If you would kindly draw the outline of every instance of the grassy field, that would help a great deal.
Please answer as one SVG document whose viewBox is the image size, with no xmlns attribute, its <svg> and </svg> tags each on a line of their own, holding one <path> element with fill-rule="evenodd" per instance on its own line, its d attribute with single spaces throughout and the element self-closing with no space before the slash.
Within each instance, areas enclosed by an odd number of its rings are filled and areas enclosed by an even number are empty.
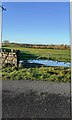
<svg viewBox="0 0 72 120">
<path fill-rule="evenodd" d="M 29 80 L 27 79 L 32 80 L 44 80 L 54 82 L 70 82 L 71 78 L 71 68 L 69 67 L 50 67 L 40 66 L 40 67 L 36 65 L 34 68 L 33 66 L 27 67 L 26 66 L 20 67 L 16 67 L 4 66 L 2 69 L 2 79 L 5 80 L 9 79 L 10 80 Z M 44 59 L 55 60 L 59 61 L 70 62 L 70 50 L 68 49 L 63 50 L 53 49 L 48 49 L 32 48 L 19 47 L 15 46 L 16 47 L 9 46 L 11 47 L 5 47 L 3 48 L 11 49 L 20 50 L 19 60 L 23 60 L 38 59 Z M 28 64 L 27 62 L 26 64 Z"/>
<path fill-rule="evenodd" d="M 24 60 L 27 59 L 25 60 L 34 59 L 46 59 L 55 60 L 59 61 L 70 62 L 70 58 L 71 60 L 70 55 L 70 50 L 68 49 L 64 50 L 52 49 L 46 49 L 32 48 L 19 47 L 15 47 L 9 46 L 11 47 L 3 47 L 6 48 L 20 50 L 21 51 L 20 56 L 20 60 Z"/>
</svg>

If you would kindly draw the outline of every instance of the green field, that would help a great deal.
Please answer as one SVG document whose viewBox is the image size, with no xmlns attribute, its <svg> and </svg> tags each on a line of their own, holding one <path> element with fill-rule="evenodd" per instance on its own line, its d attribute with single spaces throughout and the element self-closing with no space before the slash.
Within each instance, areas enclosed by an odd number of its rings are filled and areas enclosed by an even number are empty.
<svg viewBox="0 0 72 120">
<path fill-rule="evenodd" d="M 19 67 L 7 66 L 3 66 L 2 71 L 2 79 L 4 80 L 8 79 L 11 80 L 29 80 L 27 79 L 32 80 L 44 80 L 52 82 L 70 82 L 71 78 L 71 68 L 69 67 L 50 67 L 40 66 L 42 67 L 37 66 L 33 67 L 34 66 L 26 67 L 27 66 Z M 70 62 L 70 50 L 68 49 L 63 50 L 55 49 L 47 49 L 33 48 L 29 48 L 21 47 L 13 46 L 15 47 L 9 46 L 11 47 L 2 47 L 4 48 L 11 49 L 20 50 L 19 56 L 19 60 L 27 60 L 25 61 L 32 59 L 47 59 L 52 60 L 56 61 L 55 60 L 59 61 Z M 26 65 L 28 64 L 27 62 Z"/>
<path fill-rule="evenodd" d="M 20 60 L 24 60 L 27 59 L 25 60 L 34 59 L 44 59 L 55 60 L 59 61 L 70 62 L 70 58 L 71 60 L 70 55 L 70 50 L 68 49 L 63 50 L 51 49 L 46 49 L 32 48 L 18 47 L 14 46 L 16 47 L 11 47 L 13 46 L 9 47 L 3 47 L 6 48 L 12 49 L 19 50 L 21 51 L 20 56 Z"/>
</svg>

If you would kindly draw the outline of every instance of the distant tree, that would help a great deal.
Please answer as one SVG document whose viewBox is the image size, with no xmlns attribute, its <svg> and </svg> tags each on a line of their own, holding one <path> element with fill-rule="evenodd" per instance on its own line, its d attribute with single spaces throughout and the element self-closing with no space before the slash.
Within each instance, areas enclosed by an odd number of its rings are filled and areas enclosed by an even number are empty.
<svg viewBox="0 0 72 120">
<path fill-rule="evenodd" d="M 2 43 L 2 47 L 3 45 L 4 47 L 9 45 L 9 41 L 8 40 L 4 40 Z"/>
<path fill-rule="evenodd" d="M 2 42 L 6 44 L 10 42 L 8 40 L 4 40 L 4 41 Z"/>
</svg>

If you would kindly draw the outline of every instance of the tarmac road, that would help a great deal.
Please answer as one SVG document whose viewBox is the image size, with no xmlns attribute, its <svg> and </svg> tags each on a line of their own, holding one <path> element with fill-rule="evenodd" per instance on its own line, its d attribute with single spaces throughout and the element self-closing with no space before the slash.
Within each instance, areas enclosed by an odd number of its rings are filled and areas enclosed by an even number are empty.
<svg viewBox="0 0 72 120">
<path fill-rule="evenodd" d="M 70 118 L 70 84 L 68 83 L 51 83 L 47 81 L 32 81 L 28 80 L 22 81 L 8 81 L 3 80 L 2 83 L 2 117 L 5 118 Z"/>
</svg>

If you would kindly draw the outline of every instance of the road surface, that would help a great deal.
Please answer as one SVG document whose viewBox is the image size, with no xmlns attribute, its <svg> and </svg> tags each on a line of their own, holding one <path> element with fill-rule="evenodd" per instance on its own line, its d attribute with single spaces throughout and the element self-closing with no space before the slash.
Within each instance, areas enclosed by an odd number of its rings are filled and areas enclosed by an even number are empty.
<svg viewBox="0 0 72 120">
<path fill-rule="evenodd" d="M 32 81 L 28 80 L 22 81 L 11 81 L 3 80 L 2 83 L 2 117 L 5 118 L 70 118 L 70 83 L 51 83 L 47 81 Z"/>
</svg>

